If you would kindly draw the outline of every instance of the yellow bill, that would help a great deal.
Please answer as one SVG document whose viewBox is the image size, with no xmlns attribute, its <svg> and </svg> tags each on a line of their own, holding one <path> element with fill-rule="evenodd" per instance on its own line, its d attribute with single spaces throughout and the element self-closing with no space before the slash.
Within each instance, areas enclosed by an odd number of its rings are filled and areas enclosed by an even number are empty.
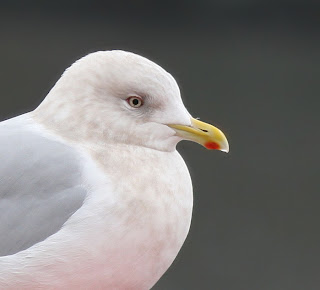
<svg viewBox="0 0 320 290">
<path fill-rule="evenodd" d="M 177 136 L 187 140 L 193 141 L 202 145 L 208 149 L 214 149 L 222 151 L 228 153 L 229 151 L 229 145 L 227 139 L 222 131 L 212 125 L 193 118 L 191 120 L 191 126 L 179 125 L 173 124 L 167 125 L 172 128 L 177 132 Z"/>
</svg>

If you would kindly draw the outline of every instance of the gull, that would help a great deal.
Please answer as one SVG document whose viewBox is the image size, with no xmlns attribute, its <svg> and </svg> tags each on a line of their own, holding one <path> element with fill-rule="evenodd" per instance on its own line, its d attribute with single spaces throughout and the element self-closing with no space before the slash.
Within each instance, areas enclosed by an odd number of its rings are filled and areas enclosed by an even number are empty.
<svg viewBox="0 0 320 290">
<path fill-rule="evenodd" d="M 171 75 L 152 61 L 133 53 L 117 50 L 92 53 L 78 60 L 66 70 L 42 102 L 35 110 L 0 123 L 0 289 L 150 289 L 171 265 L 183 244 L 189 230 L 192 212 L 193 198 L 192 182 L 186 164 L 175 148 L 180 140 L 190 140 L 198 143 L 209 149 L 217 149 L 228 152 L 229 146 L 225 135 L 217 128 L 192 117 L 183 104 L 177 83 Z"/>
</svg>

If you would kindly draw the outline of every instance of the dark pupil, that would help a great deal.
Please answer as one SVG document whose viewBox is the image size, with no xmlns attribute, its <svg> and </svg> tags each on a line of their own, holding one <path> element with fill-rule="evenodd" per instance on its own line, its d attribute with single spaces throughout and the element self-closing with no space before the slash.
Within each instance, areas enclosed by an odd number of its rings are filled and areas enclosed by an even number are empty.
<svg viewBox="0 0 320 290">
<path fill-rule="evenodd" d="M 137 99 L 133 99 L 132 102 L 133 105 L 135 106 L 139 104 L 139 100 Z"/>
</svg>

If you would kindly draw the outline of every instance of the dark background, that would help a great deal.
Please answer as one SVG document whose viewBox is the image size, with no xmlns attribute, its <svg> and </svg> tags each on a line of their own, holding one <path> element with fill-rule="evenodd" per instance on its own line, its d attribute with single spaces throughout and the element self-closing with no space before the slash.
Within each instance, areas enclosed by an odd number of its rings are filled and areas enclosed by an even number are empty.
<svg viewBox="0 0 320 290">
<path fill-rule="evenodd" d="M 141 54 L 158 63 L 174 75 L 180 85 L 186 106 L 193 115 L 218 126 L 227 134 L 231 148 L 230 154 L 208 151 L 196 144 L 183 142 L 178 147 L 188 164 L 193 178 L 195 205 L 192 225 L 187 241 L 171 268 L 153 289 L 282 290 L 320 289 L 319 175 L 319 131 L 320 15 L 319 1 L 251 1 L 247 0 L 185 1 L 70 1 L 51 1 L 0 1 L 0 89 L 0 116 L 2 120 L 33 109 L 38 105 L 66 67 L 89 52 L 108 49 L 123 49 Z"/>
</svg>

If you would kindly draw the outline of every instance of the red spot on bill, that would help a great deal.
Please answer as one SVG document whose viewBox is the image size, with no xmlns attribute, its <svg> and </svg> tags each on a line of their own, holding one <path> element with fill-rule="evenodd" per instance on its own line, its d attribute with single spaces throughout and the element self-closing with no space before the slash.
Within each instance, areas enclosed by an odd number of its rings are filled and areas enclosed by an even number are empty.
<svg viewBox="0 0 320 290">
<path fill-rule="evenodd" d="M 219 144 L 215 142 L 207 142 L 203 145 L 208 149 L 219 150 L 220 148 Z"/>
</svg>

